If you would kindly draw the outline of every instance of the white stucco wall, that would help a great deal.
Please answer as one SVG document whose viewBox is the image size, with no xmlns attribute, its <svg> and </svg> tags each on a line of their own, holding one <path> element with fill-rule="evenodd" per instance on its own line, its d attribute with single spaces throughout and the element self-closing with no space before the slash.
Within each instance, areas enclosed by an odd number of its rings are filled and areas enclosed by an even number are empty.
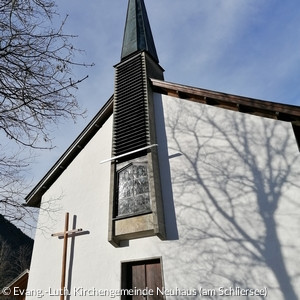
<svg viewBox="0 0 300 300">
<path fill-rule="evenodd" d="M 219 287 L 267 289 L 269 299 L 297 299 L 294 294 L 300 294 L 298 273 L 299 231 L 299 154 L 290 124 L 257 117 L 155 94 L 156 119 L 166 224 L 168 240 L 162 241 L 155 237 L 132 240 L 125 247 L 115 248 L 107 241 L 110 170 L 110 164 L 98 164 L 111 156 L 111 145 L 112 118 L 110 118 L 78 156 L 44 195 L 38 223 L 43 230 L 38 230 L 36 235 L 28 288 L 29 293 L 39 289 L 45 293 L 43 299 L 56 299 L 44 291 L 59 289 L 63 241 L 52 237 L 50 233 L 62 231 L 64 227 L 64 215 L 67 210 L 70 214 L 70 224 L 76 215 L 76 228 L 82 228 L 90 233 L 69 240 L 68 285 L 72 292 L 75 288 L 120 289 L 120 262 L 157 257 L 162 257 L 165 287 L 175 292 L 177 287 L 184 290 L 209 289 L 216 294 L 206 299 L 223 299 Z M 171 296 L 166 299 L 200 299 L 206 295 L 198 296 Z M 74 294 L 67 299 L 90 299 Z M 232 295 L 226 299 L 247 299 L 249 298 Z M 109 299 L 106 297 L 95 297 L 95 299 Z M 261 297 L 250 297 L 249 299 L 261 299 Z M 37 299 L 35 295 L 26 299 Z"/>
<path fill-rule="evenodd" d="M 299 249 L 299 187 L 300 157 L 291 124 L 226 110 L 163 96 L 163 104 L 168 144 L 170 159 L 171 178 L 179 240 L 173 243 L 166 255 L 170 273 L 167 280 L 172 280 L 180 286 L 200 286 L 214 290 L 220 287 L 267 288 L 269 299 L 295 299 L 300 293 L 297 267 L 299 260 L 297 253 Z M 248 299 L 245 297 L 234 297 L 229 299 Z M 215 299 L 223 299 L 220 294 Z M 249 299 L 262 299 L 256 296 Z"/>
</svg>

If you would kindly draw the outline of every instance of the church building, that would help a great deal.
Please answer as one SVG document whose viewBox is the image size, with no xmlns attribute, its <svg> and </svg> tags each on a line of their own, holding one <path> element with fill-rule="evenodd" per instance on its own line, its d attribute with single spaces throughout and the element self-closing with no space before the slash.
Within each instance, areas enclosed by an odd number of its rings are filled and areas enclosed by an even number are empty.
<svg viewBox="0 0 300 300">
<path fill-rule="evenodd" d="M 174 299 L 252 299 L 297 300 L 300 294 L 299 258 L 300 246 L 300 201 L 300 107 L 238 96 L 164 81 L 164 69 L 160 65 L 143 0 L 129 0 L 120 62 L 115 65 L 115 88 L 111 97 L 67 150 L 27 196 L 25 205 L 40 208 L 26 295 L 26 299 L 122 299 L 147 300 Z"/>
</svg>

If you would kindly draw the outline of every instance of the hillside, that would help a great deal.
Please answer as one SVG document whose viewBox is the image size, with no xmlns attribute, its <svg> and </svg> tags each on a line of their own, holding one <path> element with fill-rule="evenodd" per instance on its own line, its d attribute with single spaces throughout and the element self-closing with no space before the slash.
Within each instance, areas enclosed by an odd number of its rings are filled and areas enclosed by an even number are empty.
<svg viewBox="0 0 300 300">
<path fill-rule="evenodd" d="M 27 268 L 29 268 L 30 264 L 31 257 L 33 245 L 33 240 L 26 235 L 19 229 L 13 224 L 8 221 L 0 214 L 0 288 L 4 286 L 16 277 Z"/>
</svg>

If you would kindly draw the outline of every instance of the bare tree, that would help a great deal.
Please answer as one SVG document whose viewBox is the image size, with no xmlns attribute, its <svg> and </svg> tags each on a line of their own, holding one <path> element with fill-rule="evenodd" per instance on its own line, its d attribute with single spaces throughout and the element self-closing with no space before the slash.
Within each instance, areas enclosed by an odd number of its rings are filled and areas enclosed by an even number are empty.
<svg viewBox="0 0 300 300">
<path fill-rule="evenodd" d="M 9 245 L 4 241 L 0 238 L 0 288 L 2 288 L 4 284 L 11 280 L 13 277 L 12 273 L 10 271 L 10 265 L 11 249 Z"/>
<path fill-rule="evenodd" d="M 74 55 L 77 51 L 69 41 L 75 36 L 63 34 L 63 27 L 66 19 L 58 23 L 59 16 L 56 12 L 54 0 L 3 0 L 0 4 L 0 30 L 1 34 L 0 43 L 0 212 L 10 220 L 23 218 L 24 209 L 20 205 L 19 196 L 23 189 L 22 171 L 28 164 L 29 160 L 19 154 L 26 148 L 34 149 L 51 148 L 51 136 L 49 132 L 51 125 L 62 119 L 70 118 L 74 119 L 84 113 L 79 107 L 73 92 L 77 85 L 88 77 L 74 79 L 72 73 L 72 66 L 87 66 L 86 64 L 74 62 Z M 13 140 L 18 146 L 18 150 L 11 153 L 11 146 Z M 60 24 L 56 28 L 55 24 Z"/>
<path fill-rule="evenodd" d="M 32 247 L 29 245 L 21 245 L 14 253 L 14 270 L 16 274 L 21 274 L 24 270 L 29 269 L 31 258 L 32 251 Z"/>
<path fill-rule="evenodd" d="M 8 242 L 1 238 L 0 239 L 0 289 L 10 282 L 20 274 L 29 268 L 31 259 L 32 250 L 32 246 L 28 244 L 22 244 L 17 247 L 19 248 L 13 248 Z"/>
<path fill-rule="evenodd" d="M 5 272 L 8 270 L 9 266 L 10 250 L 11 250 L 9 246 L 6 242 L 1 239 L 0 240 L 0 287 L 2 287 L 2 286 L 5 281 Z"/>
<path fill-rule="evenodd" d="M 7 219 L 11 221 L 15 221 L 22 220 L 26 223 L 25 219 L 27 214 L 27 209 L 20 204 L 22 200 L 26 189 L 25 180 L 22 174 L 28 164 L 28 160 L 21 158 L 21 153 L 11 153 L 7 151 L 8 147 L 6 143 L 5 147 L 0 143 L 0 213 Z"/>
</svg>

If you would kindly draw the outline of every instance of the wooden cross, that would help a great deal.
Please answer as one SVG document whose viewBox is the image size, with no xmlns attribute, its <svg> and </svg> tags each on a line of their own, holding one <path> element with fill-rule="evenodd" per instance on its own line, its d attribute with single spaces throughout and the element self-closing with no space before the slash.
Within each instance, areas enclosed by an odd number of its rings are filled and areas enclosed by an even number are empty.
<svg viewBox="0 0 300 300">
<path fill-rule="evenodd" d="M 65 227 L 64 232 L 54 233 L 50 236 L 58 236 L 59 238 L 63 237 L 64 241 L 63 249 L 62 264 L 61 286 L 60 296 L 60 300 L 64 300 L 65 288 L 65 280 L 66 268 L 67 248 L 67 244 L 68 238 L 70 235 L 70 233 L 72 237 L 74 233 L 75 234 L 79 232 L 82 232 L 82 229 L 80 229 L 68 230 L 69 220 L 69 213 L 66 213 L 65 220 Z"/>
</svg>

